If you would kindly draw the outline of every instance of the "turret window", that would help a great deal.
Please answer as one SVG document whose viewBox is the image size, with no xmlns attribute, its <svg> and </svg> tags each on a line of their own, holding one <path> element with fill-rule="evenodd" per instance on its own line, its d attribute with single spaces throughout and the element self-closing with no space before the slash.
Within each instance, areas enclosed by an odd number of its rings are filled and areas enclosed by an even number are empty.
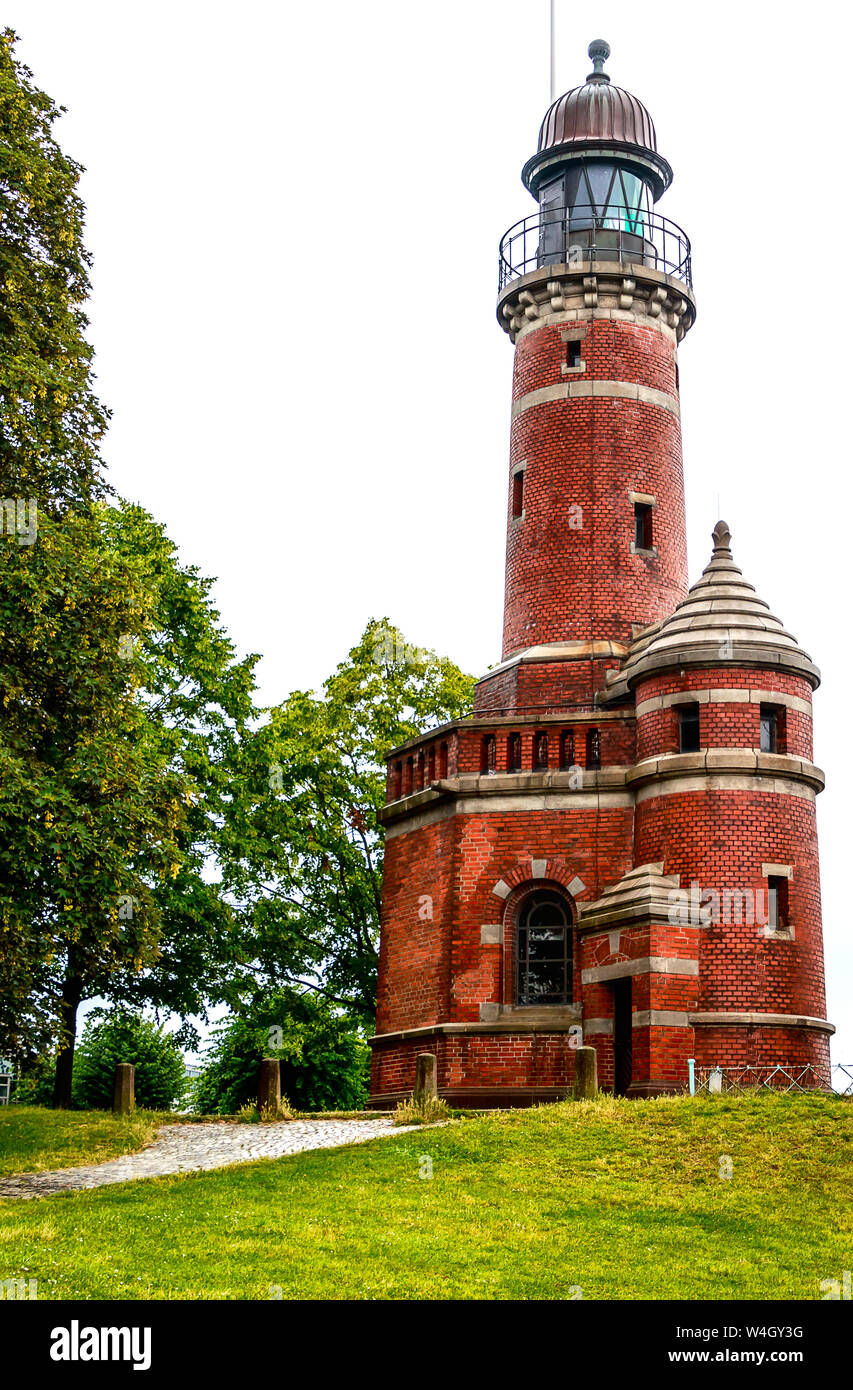
<svg viewBox="0 0 853 1390">
<path fill-rule="evenodd" d="M 634 502 L 634 550 L 651 550 L 653 546 L 653 507 L 646 503 Z"/>
<path fill-rule="evenodd" d="M 525 470 L 522 467 L 513 474 L 512 481 L 512 515 L 515 520 L 524 516 L 524 486 Z"/>
<path fill-rule="evenodd" d="M 566 364 L 568 368 L 577 369 L 582 365 L 581 352 L 581 346 L 579 342 L 568 342 L 566 345 Z"/>
<path fill-rule="evenodd" d="M 684 753 L 698 752 L 700 748 L 700 705 L 695 702 L 691 702 L 678 708 L 679 752 Z"/>
<path fill-rule="evenodd" d="M 768 878 L 768 926 L 771 931 L 782 934 L 788 933 L 790 924 L 789 915 L 789 880 L 787 876 L 771 875 Z"/>
<path fill-rule="evenodd" d="M 785 724 L 785 708 L 762 704 L 760 708 L 760 751 L 767 753 L 784 753 L 786 749 Z"/>
</svg>

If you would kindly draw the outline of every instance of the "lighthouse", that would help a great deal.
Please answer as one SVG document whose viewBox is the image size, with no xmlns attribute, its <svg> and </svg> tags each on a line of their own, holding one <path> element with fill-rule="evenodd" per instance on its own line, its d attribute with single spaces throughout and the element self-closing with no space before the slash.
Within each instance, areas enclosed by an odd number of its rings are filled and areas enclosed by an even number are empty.
<svg viewBox="0 0 853 1390">
<path fill-rule="evenodd" d="M 647 108 L 605 72 L 610 47 L 600 39 L 589 45 L 592 72 L 549 107 L 521 178 L 537 206 L 500 241 L 497 317 L 514 350 L 507 498 L 503 647 L 500 660 L 477 684 L 472 714 L 389 752 L 378 1000 L 370 1104 L 389 1107 L 411 1091 L 418 1052 L 436 1055 L 439 1094 L 464 1106 L 524 1105 L 564 1096 L 572 1087 L 577 1046 L 596 1047 L 600 1081 L 619 1095 L 648 1096 L 685 1089 L 689 1059 L 756 1077 L 778 1064 L 815 1086 L 828 1085 L 830 1023 L 826 1019 L 815 800 L 824 778 L 812 760 L 812 695 L 819 682 L 818 668 L 737 567 L 729 525 L 717 522 L 706 569 L 688 589 L 678 352 L 696 317 L 689 238 L 658 206 L 673 179 Z"/>
</svg>

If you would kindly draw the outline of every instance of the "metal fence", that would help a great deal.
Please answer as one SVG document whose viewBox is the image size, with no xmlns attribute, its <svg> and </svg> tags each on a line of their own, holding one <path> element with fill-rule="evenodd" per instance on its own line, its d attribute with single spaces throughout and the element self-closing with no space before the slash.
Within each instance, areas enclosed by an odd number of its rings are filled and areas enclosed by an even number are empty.
<svg viewBox="0 0 853 1390">
<path fill-rule="evenodd" d="M 707 1093 L 711 1094 L 746 1093 L 761 1089 L 783 1092 L 804 1092 L 818 1090 L 853 1097 L 853 1064 L 832 1064 L 827 1067 L 798 1063 L 777 1063 L 726 1067 L 693 1067 L 690 1088 L 691 1094 Z"/>
</svg>

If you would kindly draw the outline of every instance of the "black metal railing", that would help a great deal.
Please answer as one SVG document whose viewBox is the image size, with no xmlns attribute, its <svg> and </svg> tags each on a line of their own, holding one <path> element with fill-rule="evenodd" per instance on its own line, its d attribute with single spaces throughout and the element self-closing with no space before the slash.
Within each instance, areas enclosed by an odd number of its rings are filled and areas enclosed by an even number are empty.
<svg viewBox="0 0 853 1390">
<path fill-rule="evenodd" d="M 691 285 L 691 251 L 689 238 L 677 224 L 657 214 L 643 212 L 633 219 L 627 212 L 622 225 L 615 225 L 615 219 L 597 219 L 587 212 L 557 210 L 533 214 L 510 227 L 501 240 L 499 254 L 499 289 L 528 272 L 548 266 L 581 264 L 592 261 L 610 261 L 651 267 Z"/>
</svg>

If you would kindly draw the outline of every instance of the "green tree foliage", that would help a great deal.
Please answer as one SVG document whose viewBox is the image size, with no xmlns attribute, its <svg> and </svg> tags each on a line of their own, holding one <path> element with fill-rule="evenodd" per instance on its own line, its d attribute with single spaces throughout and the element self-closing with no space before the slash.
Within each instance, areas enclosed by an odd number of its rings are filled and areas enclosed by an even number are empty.
<svg viewBox="0 0 853 1390">
<path fill-rule="evenodd" d="M 259 1065 L 262 1057 L 278 1057 L 281 1062 L 282 1092 L 295 1108 L 306 1111 L 362 1108 L 368 1093 L 369 1048 L 353 1021 L 334 1009 L 323 998 L 286 988 L 257 995 L 217 1030 L 194 1090 L 194 1105 L 202 1113 L 234 1114 L 243 1104 L 256 1100 Z"/>
<path fill-rule="evenodd" d="M 256 733 L 237 805 L 226 833 L 231 854 L 226 876 L 250 932 L 245 954 L 252 960 L 253 974 L 273 987 L 294 982 L 306 983 L 371 1025 L 375 1006 L 382 858 L 378 813 L 385 800 L 385 754 L 390 748 L 470 709 L 474 681 L 448 660 L 409 646 L 387 620 L 371 620 L 360 640 L 317 695 L 299 691 L 271 711 L 269 721 Z"/>
<path fill-rule="evenodd" d="M 139 694 L 139 673 L 125 655 L 128 634 L 146 634 L 157 597 L 144 584 L 141 569 L 105 545 L 101 515 L 95 510 L 54 520 L 44 516 L 36 545 L 20 548 L 13 537 L 0 537 L 0 1024 L 4 1049 L 17 1053 L 41 1049 L 60 1027 L 69 1036 L 80 1000 L 102 989 L 122 962 L 140 970 L 156 950 L 159 915 L 153 888 L 173 875 L 180 856 L 177 835 L 186 813 L 183 782 L 157 738 Z M 63 1085 L 70 1087 L 70 1058 Z"/>
<path fill-rule="evenodd" d="M 182 1100 L 186 1087 L 186 1072 L 180 1047 L 175 1038 L 155 1023 L 127 1009 L 119 1008 L 111 1010 L 96 1007 L 87 1017 L 74 1065 L 73 1098 L 75 1107 L 87 1109 L 110 1108 L 112 1104 L 116 1065 L 131 1062 L 135 1068 L 135 1096 L 137 1105 L 150 1109 L 171 1109 Z"/>
<path fill-rule="evenodd" d="M 204 996 L 225 997 L 230 967 L 239 950 L 231 912 L 216 881 L 213 855 L 230 796 L 241 735 L 252 713 L 253 658 L 238 662 L 210 601 L 210 581 L 180 563 L 164 531 L 139 506 L 98 504 L 86 515 L 69 513 L 59 522 L 48 521 L 22 565 L 13 540 L 0 541 L 0 687 L 6 712 L 0 731 L 0 1034 L 15 1053 L 41 1050 L 60 1031 L 66 1045 L 60 1052 L 56 1101 L 68 1101 L 74 1021 L 79 1003 L 98 994 L 186 1014 L 204 1011 Z"/>
<path fill-rule="evenodd" d="M 98 450 L 109 417 L 92 391 L 92 350 L 83 337 L 88 323 L 83 307 L 89 292 L 89 256 L 82 243 L 84 208 L 77 190 L 82 168 L 63 154 L 51 131 L 61 109 L 33 84 L 31 71 L 14 57 L 15 34 L 7 28 L 0 38 L 0 367 L 0 496 L 36 497 L 40 511 L 56 513 L 70 503 L 84 504 L 103 490 Z"/>
</svg>

